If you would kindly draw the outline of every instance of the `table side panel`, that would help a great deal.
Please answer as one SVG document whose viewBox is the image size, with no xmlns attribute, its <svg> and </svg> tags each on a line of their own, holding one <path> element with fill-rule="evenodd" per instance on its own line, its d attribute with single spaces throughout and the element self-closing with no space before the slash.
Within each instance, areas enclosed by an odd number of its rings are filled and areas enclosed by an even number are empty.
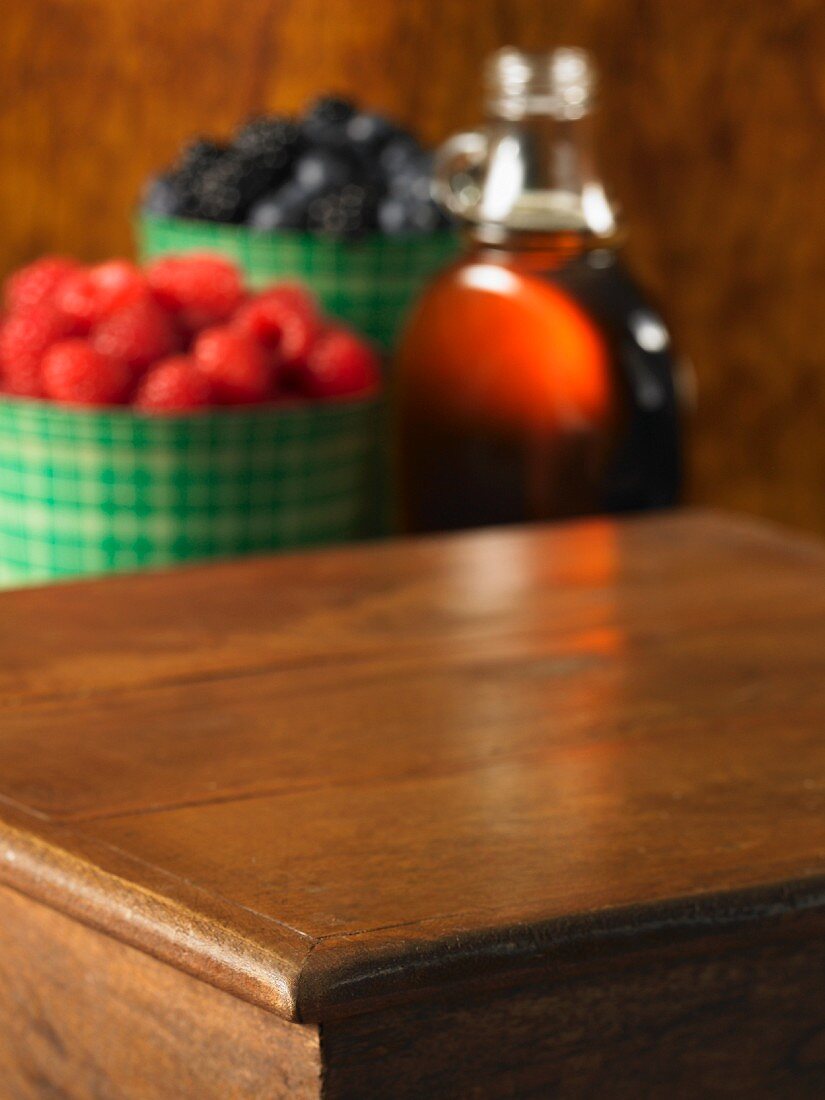
<svg viewBox="0 0 825 1100">
<path fill-rule="evenodd" d="M 42 1100 L 46 1097 L 105 1097 L 109 1100 L 156 1100 L 160 1097 L 224 1100 L 314 1100 L 320 1096 L 320 1055 L 316 1028 L 287 1024 L 272 1014 L 203 983 L 6 888 L 0 886 L 0 1092 L 10 1100 Z"/>
<path fill-rule="evenodd" d="M 825 1094 L 825 1001 L 821 993 L 825 968 L 825 919 L 822 912 L 783 923 L 779 935 L 719 941 L 713 937 L 677 950 L 665 947 L 574 970 L 562 965 L 542 983 L 490 993 L 433 995 L 429 1000 L 333 1021 L 322 1028 L 322 1051 L 326 1072 L 326 1100 L 418 1100 L 425 1096 L 449 1100 L 542 1100 L 546 1098 L 636 1100 L 640 1097 L 667 1097 L 671 1100 L 748 1096 L 749 1100 L 817 1100 Z"/>
</svg>

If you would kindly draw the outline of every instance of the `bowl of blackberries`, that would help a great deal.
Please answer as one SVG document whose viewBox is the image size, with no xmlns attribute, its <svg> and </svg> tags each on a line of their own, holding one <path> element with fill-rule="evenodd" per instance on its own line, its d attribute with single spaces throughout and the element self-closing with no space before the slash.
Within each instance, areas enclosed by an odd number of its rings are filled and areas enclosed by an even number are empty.
<svg viewBox="0 0 825 1100">
<path fill-rule="evenodd" d="M 391 347 L 406 311 L 427 280 L 457 253 L 455 230 L 431 197 L 432 155 L 409 130 L 342 97 L 326 96 L 315 101 L 300 118 L 265 114 L 242 123 L 228 142 L 199 138 L 187 145 L 172 166 L 148 181 L 142 198 L 138 228 L 143 259 L 190 250 L 223 252 L 240 265 L 253 288 L 278 279 L 299 279 L 313 289 L 327 313 L 342 318 L 385 347 Z"/>
</svg>

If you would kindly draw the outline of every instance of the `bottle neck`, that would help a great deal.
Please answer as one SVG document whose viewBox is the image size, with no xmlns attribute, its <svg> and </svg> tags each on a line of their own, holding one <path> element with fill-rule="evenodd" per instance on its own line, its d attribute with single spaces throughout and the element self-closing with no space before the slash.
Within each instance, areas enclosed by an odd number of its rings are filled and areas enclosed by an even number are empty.
<svg viewBox="0 0 825 1100">
<path fill-rule="evenodd" d="M 514 119 L 497 114 L 489 118 L 486 128 L 487 154 L 478 182 L 478 200 L 472 212 L 472 236 L 478 241 L 494 245 L 520 238 L 524 247 L 546 244 L 547 237 L 566 237 L 571 235 L 592 241 L 597 247 L 612 243 L 617 236 L 616 215 L 606 195 L 596 167 L 593 145 L 593 115 L 584 112 L 577 117 L 554 117 L 550 113 L 528 113 Z"/>
</svg>

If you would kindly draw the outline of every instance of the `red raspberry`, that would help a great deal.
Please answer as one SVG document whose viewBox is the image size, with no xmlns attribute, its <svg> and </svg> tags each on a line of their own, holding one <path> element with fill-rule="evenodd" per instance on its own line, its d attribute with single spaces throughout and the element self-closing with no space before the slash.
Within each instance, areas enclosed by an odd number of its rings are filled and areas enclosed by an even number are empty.
<svg viewBox="0 0 825 1100">
<path fill-rule="evenodd" d="M 212 396 L 209 382 L 190 356 L 177 356 L 165 359 L 154 365 L 144 377 L 137 392 L 134 402 L 136 408 L 156 413 L 183 411 L 200 408 L 209 404 Z"/>
<path fill-rule="evenodd" d="M 263 294 L 251 299 L 239 307 L 232 321 L 232 326 L 254 340 L 264 348 L 275 349 L 280 342 L 282 330 L 282 311 L 278 303 L 273 304 L 269 295 Z"/>
<path fill-rule="evenodd" d="M 283 362 L 285 372 L 291 374 L 304 369 L 313 348 L 322 335 L 324 330 L 322 322 L 316 318 L 295 314 L 285 319 L 279 351 Z"/>
<path fill-rule="evenodd" d="M 77 264 L 72 260 L 58 256 L 46 256 L 20 269 L 6 280 L 4 288 L 5 304 L 10 311 L 18 311 L 38 306 L 51 299 L 67 276 L 77 270 Z"/>
<path fill-rule="evenodd" d="M 192 254 L 178 257 L 173 256 L 160 258 L 147 267 L 145 275 L 158 302 L 177 316 L 189 331 L 196 332 L 205 327 L 227 321 L 243 300 L 244 290 L 240 274 L 234 264 L 223 257 L 205 254 Z"/>
<path fill-rule="evenodd" d="M 121 308 L 148 297 L 149 291 L 147 282 L 141 271 L 132 262 L 115 260 L 88 268 L 83 268 L 68 275 L 58 289 L 56 296 L 57 307 L 73 321 L 77 333 L 87 333 L 102 319 Z"/>
<path fill-rule="evenodd" d="M 380 370 L 377 356 L 370 346 L 346 330 L 334 329 L 322 336 L 312 349 L 306 367 L 299 373 L 298 380 L 302 392 L 314 398 L 336 397 L 366 392 L 377 387 L 380 379 Z"/>
<path fill-rule="evenodd" d="M 268 289 L 240 307 L 233 322 L 238 329 L 250 336 L 267 349 L 277 348 L 280 357 L 288 371 L 304 364 L 311 347 L 320 334 L 322 327 L 312 296 L 302 287 L 294 284 L 285 284 Z"/>
<path fill-rule="evenodd" d="M 89 406 L 122 404 L 127 398 L 131 380 L 131 372 L 124 364 L 100 353 L 86 340 L 76 338 L 61 341 L 53 345 L 44 356 L 42 364 L 42 382 L 44 395 L 65 404 Z"/>
<path fill-rule="evenodd" d="M 154 362 L 176 352 L 180 347 L 180 338 L 172 320 L 158 304 L 149 298 L 132 303 L 107 316 L 94 328 L 91 342 L 101 353 L 124 363 L 135 373 L 140 372 Z"/>
<path fill-rule="evenodd" d="M 224 404 L 241 404 L 261 402 L 271 395 L 273 388 L 273 376 L 264 352 L 257 343 L 242 333 L 228 327 L 214 327 L 201 333 L 194 346 L 194 355 L 198 368 L 208 380 L 217 399 Z"/>
<path fill-rule="evenodd" d="M 45 353 L 52 344 L 71 335 L 71 326 L 65 317 L 49 302 L 45 302 L 14 313 L 6 319 L 0 331 L 0 372 L 6 392 L 20 396 L 41 396 L 41 362 Z"/>
</svg>

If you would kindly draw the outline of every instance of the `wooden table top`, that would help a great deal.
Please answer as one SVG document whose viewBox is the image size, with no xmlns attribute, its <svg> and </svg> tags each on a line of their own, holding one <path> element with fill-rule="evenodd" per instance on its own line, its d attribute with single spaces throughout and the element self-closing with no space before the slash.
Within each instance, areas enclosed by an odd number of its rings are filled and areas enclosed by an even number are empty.
<svg viewBox="0 0 825 1100">
<path fill-rule="evenodd" d="M 311 1020 L 430 991 L 446 982 L 499 981 L 569 957 L 719 921 L 721 927 L 825 904 L 825 548 L 743 521 L 689 512 L 617 523 L 598 521 L 540 530 L 511 530 L 219 565 L 0 595 L 0 880 L 194 974 L 291 1019 Z"/>
</svg>

